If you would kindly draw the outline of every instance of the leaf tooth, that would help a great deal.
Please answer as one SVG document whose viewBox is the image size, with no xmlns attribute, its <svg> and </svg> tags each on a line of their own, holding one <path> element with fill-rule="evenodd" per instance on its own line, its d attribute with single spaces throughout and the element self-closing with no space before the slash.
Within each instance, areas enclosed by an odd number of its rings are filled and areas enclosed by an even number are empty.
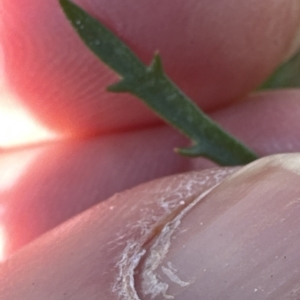
<svg viewBox="0 0 300 300">
<path fill-rule="evenodd" d="M 155 75 L 164 75 L 164 71 L 162 62 L 161 57 L 158 52 L 156 52 L 150 65 L 148 68 L 148 72 L 151 73 L 153 73 Z"/>
</svg>

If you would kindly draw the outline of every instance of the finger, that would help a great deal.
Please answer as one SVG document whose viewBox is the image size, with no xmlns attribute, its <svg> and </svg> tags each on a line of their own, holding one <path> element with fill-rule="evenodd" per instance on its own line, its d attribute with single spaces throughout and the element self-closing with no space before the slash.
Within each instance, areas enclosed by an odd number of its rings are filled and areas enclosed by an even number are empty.
<svg viewBox="0 0 300 300">
<path fill-rule="evenodd" d="M 291 297 L 299 298 L 298 281 L 298 253 L 300 245 L 294 241 L 299 234 L 298 224 L 299 220 L 298 215 L 300 206 L 298 201 L 299 191 L 297 187 L 299 179 L 299 154 L 268 157 L 243 168 L 224 180 L 219 186 L 196 204 L 180 214 L 165 226 L 156 237 L 146 247 L 142 263 L 136 268 L 135 286 L 141 299 L 165 299 L 168 295 L 174 299 L 254 299 L 287 299 Z"/>
<path fill-rule="evenodd" d="M 265 92 L 250 95 L 246 100 L 235 105 L 219 111 L 212 115 L 224 126 L 224 128 L 231 132 L 235 136 L 242 139 L 254 148 L 260 155 L 265 155 L 282 152 L 295 152 L 299 151 L 300 144 L 299 135 L 298 122 L 300 115 L 300 109 L 299 105 L 300 93 L 299 89 Z"/>
<path fill-rule="evenodd" d="M 4 213 L 0 218 L 7 238 L 5 249 L 7 253 L 12 253 L 45 232 L 84 210 L 116 193 L 153 179 L 186 171 L 204 169 L 215 165 L 202 158 L 190 159 L 176 155 L 171 149 L 188 145 L 188 141 L 173 130 L 164 126 L 159 126 L 155 128 L 113 135 L 105 138 L 82 141 L 72 141 L 14 152 L 1 155 L 0 164 L 1 173 L 0 198 Z M 298 121 L 300 116 L 298 91 L 287 91 L 279 93 L 265 93 L 254 96 L 232 107 L 218 112 L 213 115 L 221 124 L 238 137 L 262 156 L 280 152 L 296 152 L 300 150 L 300 125 Z"/>
<path fill-rule="evenodd" d="M 129 299 L 185 299 L 189 300 L 197 298 L 214 299 L 283 299 L 291 297 L 299 298 L 298 279 L 298 263 L 299 244 L 294 242 L 299 234 L 299 192 L 297 188 L 299 180 L 299 155 L 292 154 L 265 158 L 241 169 L 232 175 L 223 170 L 188 174 L 155 181 L 114 197 L 49 233 L 22 250 L 2 265 L 0 269 L 1 286 L 0 293 L 2 299 L 102 299 L 106 300 Z M 216 186 L 217 178 L 222 182 Z"/>
<path fill-rule="evenodd" d="M 154 51 L 158 49 L 161 53 L 167 72 L 174 81 L 205 110 L 212 110 L 240 97 L 251 90 L 265 78 L 296 45 L 294 41 L 299 27 L 300 2 L 296 0 L 288 1 L 259 0 L 245 1 L 171 1 L 142 1 L 86 1 L 82 0 L 77 2 L 113 30 L 148 64 Z M 67 135 L 83 135 L 93 133 L 117 131 L 146 126 L 157 123 L 157 118 L 132 96 L 108 94 L 105 90 L 106 86 L 116 81 L 117 77 L 93 56 L 79 40 L 62 13 L 57 1 L 17 0 L 3 0 L 1 13 L 2 27 L 0 33 L 5 63 L 5 83 L 6 97 L 20 105 L 41 125 L 50 130 Z"/>
<path fill-rule="evenodd" d="M 84 141 L 71 141 L 51 144 L 28 149 L 5 153 L 0 156 L 0 197 L 4 215 L 0 218 L 5 228 L 5 233 L 7 237 L 6 252 L 12 253 L 28 242 L 57 225 L 97 203 L 106 199 L 114 194 L 139 184 L 156 178 L 189 170 L 190 161 L 174 153 L 173 148 L 181 143 L 183 144 L 185 139 L 168 127 L 158 127 L 153 129 L 114 135 L 97 139 L 92 139 Z"/>
<path fill-rule="evenodd" d="M 300 109 L 299 105 L 300 93 L 298 89 L 292 90 L 272 91 L 253 94 L 246 98 L 242 101 L 231 106 L 214 112 L 212 116 L 223 128 L 242 141 L 252 149 L 260 156 L 264 156 L 277 153 L 300 152 L 300 141 L 299 128 Z M 204 168 L 212 165 L 206 162 L 202 159 L 194 159 L 193 164 L 195 169 Z"/>
<path fill-rule="evenodd" d="M 101 299 L 106 300 L 119 299 L 117 294 L 125 293 L 123 299 L 130 299 L 122 287 L 130 289 L 135 264 L 133 260 L 140 256 L 141 248 L 146 239 L 153 235 L 166 220 L 183 208 L 197 196 L 214 185 L 230 172 L 222 171 L 209 171 L 178 176 L 156 181 L 127 192 L 115 196 L 112 200 L 94 208 L 42 239 L 39 245 L 32 245 L 8 262 L 3 264 L 0 269 L 0 293 L 1 299 L 48 299 L 63 299 L 64 297 L 76 299 Z M 19 262 L 23 267 L 13 275 L 15 267 Z M 8 282 L 12 283 L 15 288 L 10 289 Z M 38 258 L 35 263 L 30 256 Z M 43 255 L 39 255 L 40 251 L 45 251 Z M 37 274 L 42 271 L 43 277 Z M 133 291 L 129 291 L 134 299 Z M 121 255 L 125 256 L 122 262 Z M 71 250 L 72 254 L 67 252 Z"/>
</svg>

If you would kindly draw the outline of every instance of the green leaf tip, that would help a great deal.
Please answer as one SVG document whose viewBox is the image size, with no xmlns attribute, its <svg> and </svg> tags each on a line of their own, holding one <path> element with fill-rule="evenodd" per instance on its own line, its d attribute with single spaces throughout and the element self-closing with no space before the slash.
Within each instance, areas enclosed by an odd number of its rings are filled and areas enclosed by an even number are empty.
<svg viewBox="0 0 300 300">
<path fill-rule="evenodd" d="M 168 123 L 177 129 L 187 137 L 191 139 L 193 146 L 189 148 L 177 149 L 178 153 L 189 156 L 204 156 L 216 162 L 221 165 L 239 165 L 248 163 L 256 159 L 257 155 L 236 139 L 226 132 L 216 123 L 201 111 L 198 106 L 191 101 L 168 77 L 164 71 L 160 55 L 157 52 L 149 66 L 144 65 L 139 59 L 118 37 L 102 24 L 91 16 L 77 5 L 68 0 L 60 0 L 60 3 L 67 17 L 83 41 L 96 56 L 103 62 L 120 75 L 121 80 L 118 82 L 109 86 L 107 90 L 113 92 L 125 92 L 130 93 L 139 98 L 158 115 Z"/>
<path fill-rule="evenodd" d="M 273 73 L 273 74 L 258 88 L 263 90 L 268 89 L 273 89 L 292 88 L 296 88 L 300 87 L 300 51 L 299 51 L 292 57 L 277 68 Z"/>
</svg>

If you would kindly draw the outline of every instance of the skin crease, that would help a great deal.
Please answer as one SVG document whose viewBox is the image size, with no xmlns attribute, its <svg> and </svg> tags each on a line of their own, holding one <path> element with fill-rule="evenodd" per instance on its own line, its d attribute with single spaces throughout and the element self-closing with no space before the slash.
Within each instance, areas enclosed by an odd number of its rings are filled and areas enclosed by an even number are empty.
<svg viewBox="0 0 300 300">
<path fill-rule="evenodd" d="M 116 193 L 146 181 L 171 174 L 205 168 L 212 165 L 200 159 L 190 160 L 171 153 L 171 147 L 187 145 L 187 141 L 172 130 L 161 124 L 137 101 L 128 96 L 110 95 L 103 91 L 106 85 L 115 81 L 116 77 L 86 50 L 63 17 L 56 1 L 14 1 L 3 0 L 0 8 L 1 28 L 0 38 L 5 58 L 5 89 L 14 92 L 22 105 L 29 109 L 38 120 L 66 136 L 66 140 L 25 149 L 25 145 L 20 145 L 19 149 L 3 152 L 1 156 L 2 173 L 6 174 L 21 162 L 25 165 L 20 175 L 9 188 L 1 189 L 1 196 L 7 213 L 3 218 L 7 236 L 7 250 L 10 254 L 48 230 L 86 209 Z M 274 153 L 299 151 L 299 91 L 295 90 L 256 94 L 245 97 L 238 103 L 233 102 L 260 83 L 286 56 L 294 46 L 294 42 L 299 26 L 299 1 L 217 1 L 176 2 L 166 9 L 169 2 L 160 2 L 162 9 L 153 16 L 154 10 L 147 7 L 157 3 L 146 1 L 135 4 L 137 18 L 133 18 L 131 12 L 131 2 L 120 6 L 120 2 L 77 1 L 114 29 L 145 61 L 149 61 L 155 47 L 160 49 L 168 74 L 222 125 L 262 155 Z M 41 239 L 7 262 L 16 266 L 11 268 L 3 267 L 2 273 L 8 276 L 7 284 L 12 286 L 26 275 L 34 256 L 41 256 L 48 244 Z M 50 237 L 45 237 L 54 245 L 45 256 L 45 266 L 43 260 L 38 262 L 43 270 L 55 260 L 57 249 L 62 245 L 66 250 L 63 257 L 71 255 L 65 237 L 71 240 L 74 233 L 72 226 L 62 225 L 59 230 L 64 238 L 55 243 L 56 233 L 50 233 Z M 76 245 L 83 256 L 94 248 L 96 252 L 98 245 L 92 243 L 90 248 L 85 248 L 84 235 Z M 45 286 L 40 286 L 38 290 L 28 288 L 25 300 L 43 295 Z M 84 227 L 80 221 L 73 221 L 79 224 L 75 231 L 87 230 L 105 233 L 101 226 Z M 88 224 L 102 215 L 96 207 L 94 212 L 85 215 Z M 59 263 L 59 267 L 55 271 L 47 273 L 46 279 L 51 282 L 53 275 L 70 267 Z M 78 299 L 88 298 L 92 292 L 78 286 Z M 24 299 L 23 294 L 13 298 L 2 284 L 3 299 Z M 22 276 L 16 265 L 29 261 Z M 73 262 L 78 270 L 89 259 L 85 257 L 80 263 Z M 173 25 L 158 31 L 155 26 L 169 23 Z M 94 265 L 97 259 L 91 259 L 87 265 Z M 64 291 L 64 284 L 56 292 Z M 170 19 L 166 21 L 166 10 Z M 87 235 L 93 241 L 94 235 Z M 96 281 L 98 274 L 91 278 Z"/>
</svg>

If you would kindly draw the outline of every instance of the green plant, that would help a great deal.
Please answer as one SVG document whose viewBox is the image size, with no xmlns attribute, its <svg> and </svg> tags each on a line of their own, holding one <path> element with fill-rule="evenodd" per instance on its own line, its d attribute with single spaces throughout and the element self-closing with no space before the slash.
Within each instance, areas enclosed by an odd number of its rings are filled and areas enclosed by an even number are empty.
<svg viewBox="0 0 300 300">
<path fill-rule="evenodd" d="M 168 123 L 173 126 L 190 139 L 192 143 L 191 147 L 175 149 L 179 154 L 190 156 L 202 156 L 212 160 L 221 165 L 239 165 L 248 163 L 256 159 L 257 155 L 228 133 L 223 130 L 217 123 L 212 120 L 197 107 L 168 77 L 164 71 L 160 57 L 158 53 L 156 53 L 150 66 L 145 66 L 127 46 L 106 27 L 72 2 L 68 0 L 60 0 L 60 3 L 67 17 L 83 41 L 88 47 L 98 58 L 121 76 L 120 81 L 108 87 L 108 91 L 119 93 L 121 92 L 130 93 L 138 97 L 157 114 Z"/>
</svg>

